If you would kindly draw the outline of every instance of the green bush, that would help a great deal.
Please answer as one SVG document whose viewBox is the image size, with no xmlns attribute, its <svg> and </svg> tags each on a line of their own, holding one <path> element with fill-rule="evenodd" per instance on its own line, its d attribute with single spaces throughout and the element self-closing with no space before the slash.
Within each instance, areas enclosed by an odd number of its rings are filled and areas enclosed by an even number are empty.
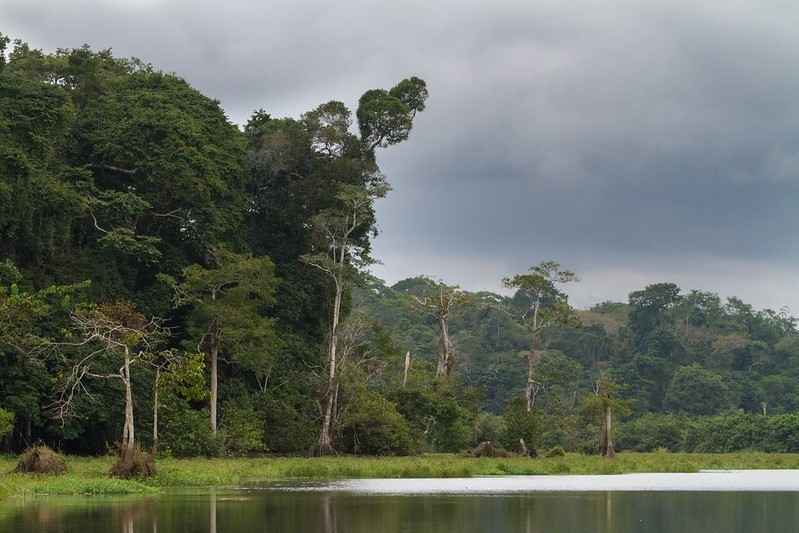
<svg viewBox="0 0 799 533">
<path fill-rule="evenodd" d="M 308 450 L 318 439 L 320 432 L 320 427 L 314 418 L 306 415 L 310 410 L 307 397 L 289 387 L 280 387 L 259 395 L 256 404 L 259 411 L 263 414 L 265 427 L 264 440 L 265 446 L 269 451 L 281 453 L 288 453 Z"/>
<path fill-rule="evenodd" d="M 476 446 L 484 442 L 500 442 L 505 430 L 504 421 L 502 417 L 488 413 L 479 413 L 474 420 L 471 431 L 471 445 Z"/>
<path fill-rule="evenodd" d="M 354 453 L 359 453 L 375 455 L 400 455 L 409 453 L 413 448 L 413 442 L 407 421 L 397 411 L 395 405 L 384 398 L 375 391 L 365 389 L 359 392 L 352 405 L 342 417 L 342 435 L 340 441 L 345 450 Z"/>
<path fill-rule="evenodd" d="M 0 408 L 0 438 L 4 436 L 12 430 L 15 417 L 13 413 Z"/>
<path fill-rule="evenodd" d="M 742 451 L 783 452 L 794 453 L 799 451 L 799 415 L 791 414 L 765 416 L 756 414 L 739 412 L 732 414 L 697 419 L 687 428 L 684 451 L 708 453 L 729 453 Z"/>
<path fill-rule="evenodd" d="M 549 450 L 546 455 L 546 457 L 550 458 L 557 457 L 564 457 L 566 454 L 565 450 L 559 445 L 557 445 Z"/>
<path fill-rule="evenodd" d="M 220 429 L 224 431 L 224 444 L 227 451 L 233 454 L 239 455 L 249 452 L 264 450 L 264 426 L 263 422 L 254 409 L 252 403 L 247 396 L 240 396 L 235 399 L 223 403 L 220 407 Z"/>
<path fill-rule="evenodd" d="M 466 423 L 470 414 L 456 402 L 454 398 L 429 389 L 401 389 L 393 394 L 392 398 L 397 406 L 397 410 L 408 422 L 414 441 L 433 452 L 456 452 L 468 448 L 470 439 L 470 425 Z"/>
<path fill-rule="evenodd" d="M 197 410 L 192 409 L 188 402 L 173 395 L 164 395 L 161 410 L 161 423 L 159 429 L 159 447 L 164 453 L 179 457 L 204 456 L 218 456 L 222 454 L 225 435 L 223 431 L 218 433 L 215 439 L 210 428 L 210 414 L 207 409 Z"/>
<path fill-rule="evenodd" d="M 772 443 L 775 448 L 767 451 L 791 453 L 799 453 L 799 414 L 786 414 L 769 417 L 769 434 L 768 442 Z"/>
<path fill-rule="evenodd" d="M 662 414 L 648 413 L 642 417 L 620 424 L 617 429 L 616 444 L 618 450 L 641 452 L 651 452 L 659 449 L 663 449 L 673 452 L 682 451 L 686 434 L 692 421 L 687 417 L 670 414 Z"/>
<path fill-rule="evenodd" d="M 502 439 L 502 443 L 503 447 L 509 450 L 518 450 L 520 446 L 520 440 L 523 440 L 528 450 L 535 450 L 539 445 L 541 429 L 540 416 L 536 408 L 528 412 L 527 407 L 526 399 L 521 397 L 513 397 L 502 416 L 505 423 L 505 433 Z"/>
</svg>

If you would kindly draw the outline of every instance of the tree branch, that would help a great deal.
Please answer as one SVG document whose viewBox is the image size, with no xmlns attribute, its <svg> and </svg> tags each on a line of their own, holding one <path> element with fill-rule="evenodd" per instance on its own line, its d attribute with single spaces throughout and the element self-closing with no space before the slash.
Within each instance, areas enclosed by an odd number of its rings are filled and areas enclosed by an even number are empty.
<svg viewBox="0 0 799 533">
<path fill-rule="evenodd" d="M 135 169 L 126 169 L 102 163 L 88 163 L 82 166 L 86 169 L 96 169 L 107 170 L 124 174 L 129 175 L 135 175 L 138 171 Z"/>
</svg>

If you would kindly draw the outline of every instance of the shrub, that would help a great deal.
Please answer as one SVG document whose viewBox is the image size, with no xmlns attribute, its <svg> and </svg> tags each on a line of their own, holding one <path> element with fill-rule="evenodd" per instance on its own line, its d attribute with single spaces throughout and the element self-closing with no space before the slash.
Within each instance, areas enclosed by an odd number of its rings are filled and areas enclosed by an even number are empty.
<svg viewBox="0 0 799 533">
<path fill-rule="evenodd" d="M 671 414 L 662 414 L 648 413 L 642 417 L 620 424 L 618 428 L 616 441 L 618 449 L 639 452 L 650 452 L 660 449 L 665 449 L 671 452 L 677 452 L 683 449 L 685 437 L 691 423 L 688 417 Z"/>
<path fill-rule="evenodd" d="M 412 436 L 417 443 L 424 443 L 430 451 L 439 452 L 455 452 L 463 450 L 469 446 L 470 436 L 470 427 L 466 423 L 469 413 L 456 402 L 454 398 L 429 389 L 409 389 L 398 390 L 393 396 L 398 412 L 402 414 L 409 424 Z"/>
<path fill-rule="evenodd" d="M 728 453 L 740 451 L 786 452 L 799 452 L 799 416 L 791 414 L 768 416 L 739 412 L 733 414 L 699 418 L 692 423 L 686 433 L 685 452 Z"/>
<path fill-rule="evenodd" d="M 342 433 L 341 442 L 347 451 L 354 453 L 359 453 L 380 455 L 399 454 L 407 454 L 412 450 L 413 446 L 410 430 L 406 420 L 397 411 L 395 405 L 384 398 L 375 391 L 363 389 L 358 394 L 353 404 L 342 418 Z"/>
<path fill-rule="evenodd" d="M 4 409 L 0 408 L 0 439 L 12 430 L 15 416 L 14 413 L 8 411 Z"/>
<path fill-rule="evenodd" d="M 546 457 L 550 458 L 557 457 L 564 457 L 566 454 L 565 450 L 559 445 L 557 445 L 549 450 L 546 455 Z"/>
<path fill-rule="evenodd" d="M 176 457 L 207 456 L 216 456 L 221 455 L 224 441 L 224 431 L 220 431 L 215 439 L 210 430 L 210 414 L 207 409 L 197 410 L 192 409 L 186 401 L 173 395 L 164 395 L 161 412 L 162 416 L 159 431 L 159 446 L 163 451 Z"/>
<path fill-rule="evenodd" d="M 223 403 L 220 407 L 221 416 L 220 428 L 223 432 L 223 440 L 226 451 L 239 455 L 249 452 L 261 451 L 265 449 L 264 440 L 264 424 L 256 412 L 249 398 L 245 396 L 240 396 L 233 400 Z"/>
<path fill-rule="evenodd" d="M 534 453 L 539 444 L 540 434 L 540 423 L 538 411 L 535 408 L 528 413 L 526 399 L 521 397 L 515 397 L 509 402 L 508 406 L 502 416 L 505 423 L 505 433 L 502 440 L 503 447 L 512 450 L 520 448 L 520 442 L 523 440 L 527 449 Z"/>
<path fill-rule="evenodd" d="M 256 407 L 263 415 L 265 428 L 264 437 L 264 442 L 267 449 L 272 452 L 287 453 L 307 450 L 317 441 L 320 431 L 320 426 L 314 417 L 305 415 L 309 412 L 308 397 L 287 386 L 269 390 L 257 396 Z"/>
<path fill-rule="evenodd" d="M 505 430 L 504 421 L 500 416 L 488 413 L 479 413 L 474 420 L 471 431 L 471 445 L 477 445 L 486 441 L 493 442 L 499 442 Z"/>
<path fill-rule="evenodd" d="M 134 478 L 141 479 L 145 479 L 156 474 L 154 455 L 150 453 L 143 453 L 136 443 L 132 456 L 126 459 L 120 450 L 120 457 L 109 470 L 108 475 L 123 479 L 129 479 Z"/>
</svg>

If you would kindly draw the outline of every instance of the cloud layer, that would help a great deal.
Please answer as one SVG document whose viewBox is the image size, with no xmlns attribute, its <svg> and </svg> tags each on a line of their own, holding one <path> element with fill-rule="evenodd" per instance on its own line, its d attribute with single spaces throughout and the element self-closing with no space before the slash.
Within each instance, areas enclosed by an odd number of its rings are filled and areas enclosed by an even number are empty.
<svg viewBox="0 0 799 533">
<path fill-rule="evenodd" d="M 77 0 L 67 3 L 38 0 L 6 0 L 0 8 L 1 32 L 49 51 L 88 44 L 94 49 L 112 48 L 117 56 L 137 56 L 158 68 L 178 73 L 203 92 L 220 100 L 232 121 L 241 124 L 259 107 L 276 116 L 295 116 L 333 98 L 354 108 L 361 93 L 415 75 L 425 79 L 431 92 L 427 110 L 418 117 L 410 141 L 379 154 L 382 169 L 395 189 L 379 206 L 380 235 L 374 253 L 385 263 L 374 272 L 391 282 L 417 274 L 429 274 L 469 289 L 498 290 L 501 279 L 550 258 L 577 272 L 583 282 L 568 289 L 574 304 L 584 307 L 603 300 L 625 301 L 629 292 L 660 281 L 675 281 L 683 290 L 700 289 L 740 297 L 759 308 L 788 306 L 799 312 L 799 119 L 798 6 L 788 2 L 661 1 L 633 3 L 616 0 L 589 0 L 582 3 L 505 1 L 382 2 L 349 0 L 323 5 L 305 0 L 290 2 L 155 0 Z"/>
</svg>

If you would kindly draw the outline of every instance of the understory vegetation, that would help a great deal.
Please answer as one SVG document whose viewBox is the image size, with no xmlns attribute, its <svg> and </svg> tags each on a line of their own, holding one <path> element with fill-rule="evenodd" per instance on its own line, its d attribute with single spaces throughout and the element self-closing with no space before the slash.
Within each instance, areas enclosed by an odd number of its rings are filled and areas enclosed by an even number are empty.
<svg viewBox="0 0 799 533">
<path fill-rule="evenodd" d="M 374 204 L 391 190 L 377 163 L 377 153 L 409 139 L 414 121 L 422 120 L 428 94 L 424 80 L 412 76 L 387 89 L 367 89 L 354 112 L 335 99 L 295 118 L 276 118 L 258 109 L 242 129 L 230 122 L 219 105 L 176 75 L 160 72 L 143 62 L 84 47 L 47 53 L 0 36 L 0 450 L 15 454 L 42 443 L 59 452 L 99 457 L 71 462 L 68 480 L 5 475 L 1 490 L 112 492 L 145 484 L 97 478 L 95 468 L 114 450 L 118 477 L 150 477 L 155 485 L 227 483 L 247 478 L 444 476 L 507 473 L 576 473 L 724 467 L 723 457 L 670 455 L 664 452 L 720 453 L 739 452 L 799 453 L 799 329 L 789 310 L 757 310 L 742 300 L 662 282 L 631 292 L 626 302 L 602 302 L 582 311 L 569 306 L 567 289 L 579 276 L 554 262 L 535 258 L 531 270 L 502 280 L 508 294 L 472 293 L 422 274 L 390 286 L 369 274 L 371 239 L 378 233 Z M 276 455 L 406 455 L 381 462 L 285 458 L 236 462 L 229 457 Z M 465 452 L 488 442 L 508 458 L 459 458 L 424 454 Z M 189 469 L 190 457 L 218 457 L 219 470 Z M 614 456 L 615 452 L 659 452 L 652 457 L 621 453 L 615 462 L 597 462 L 588 455 Z M 741 467 L 758 467 L 762 454 L 735 456 Z M 793 466 L 785 455 L 772 460 Z"/>
</svg>

